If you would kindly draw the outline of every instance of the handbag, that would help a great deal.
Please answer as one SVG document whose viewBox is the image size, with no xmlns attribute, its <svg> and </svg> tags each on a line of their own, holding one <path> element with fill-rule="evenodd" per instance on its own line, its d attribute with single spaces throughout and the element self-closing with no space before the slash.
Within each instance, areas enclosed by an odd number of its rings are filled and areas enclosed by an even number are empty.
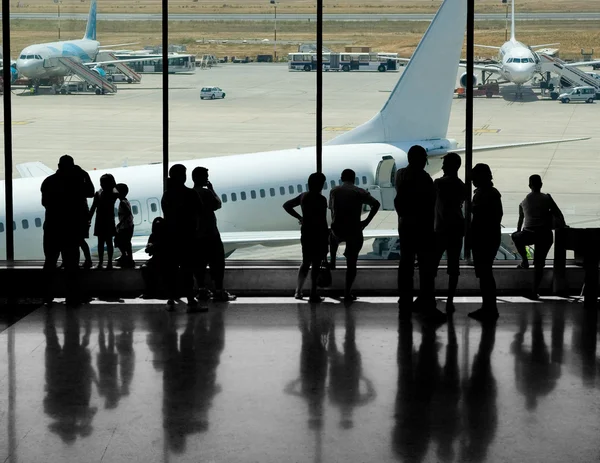
<svg viewBox="0 0 600 463">
<path fill-rule="evenodd" d="M 321 288 L 326 288 L 331 286 L 332 282 L 332 275 L 330 270 L 329 265 L 326 259 L 323 259 L 321 262 L 317 278 L 317 286 Z"/>
</svg>

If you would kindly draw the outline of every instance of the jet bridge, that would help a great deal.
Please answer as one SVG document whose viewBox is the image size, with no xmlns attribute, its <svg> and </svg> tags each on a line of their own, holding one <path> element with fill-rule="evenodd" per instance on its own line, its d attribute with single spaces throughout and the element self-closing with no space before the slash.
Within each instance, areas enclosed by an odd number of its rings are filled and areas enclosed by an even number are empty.
<svg viewBox="0 0 600 463">
<path fill-rule="evenodd" d="M 565 83 L 567 87 L 580 86 L 586 86 L 593 87 L 596 91 L 596 98 L 600 98 L 600 81 L 585 73 L 585 72 L 574 66 L 570 66 L 565 62 L 558 58 L 549 56 L 541 53 L 540 57 L 542 62 L 542 72 L 546 73 L 550 72 L 560 75 L 561 84 Z"/>
<path fill-rule="evenodd" d="M 117 92 L 117 87 L 102 76 L 97 72 L 82 64 L 69 58 L 62 57 L 45 60 L 44 66 L 47 67 L 59 65 L 63 66 L 69 70 L 71 76 L 75 75 L 88 84 L 88 88 L 95 88 L 96 94 L 115 93 Z M 61 93 L 66 93 L 68 88 L 64 84 L 61 88 Z M 53 63 L 54 59 L 57 63 Z"/>
</svg>

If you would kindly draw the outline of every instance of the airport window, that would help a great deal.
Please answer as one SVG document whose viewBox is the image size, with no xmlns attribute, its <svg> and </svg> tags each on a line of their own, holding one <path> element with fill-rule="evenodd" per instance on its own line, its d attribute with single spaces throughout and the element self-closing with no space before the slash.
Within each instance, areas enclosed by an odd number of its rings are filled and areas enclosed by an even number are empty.
<svg viewBox="0 0 600 463">
<path fill-rule="evenodd" d="M 225 203 L 227 202 L 227 196 L 226 194 L 222 194 L 221 197 L 222 202 Z"/>
<path fill-rule="evenodd" d="M 138 207 L 135 205 L 132 206 L 132 211 L 134 215 L 138 215 L 139 211 Z"/>
<path fill-rule="evenodd" d="M 241 200 L 246 200 L 246 194 L 245 192 L 241 192 L 240 195 Z"/>
<path fill-rule="evenodd" d="M 231 198 L 232 202 L 233 202 L 237 201 L 237 197 L 236 193 L 231 193 Z"/>
<path fill-rule="evenodd" d="M 290 194 L 294 194 L 294 187 L 290 185 L 288 188 L 289 188 L 289 192 Z"/>
<path fill-rule="evenodd" d="M 282 187 L 280 187 L 280 195 L 285 195 L 285 189 L 282 185 Z"/>
<path fill-rule="evenodd" d="M 302 185 L 297 185 L 297 189 L 298 193 L 302 193 L 303 192 L 303 188 Z"/>
<path fill-rule="evenodd" d="M 36 218 L 34 222 L 36 228 L 40 228 L 42 226 L 42 222 L 40 218 Z"/>
<path fill-rule="evenodd" d="M 260 189 L 260 196 L 261 198 L 265 198 L 266 194 L 266 193 L 264 189 Z"/>
<path fill-rule="evenodd" d="M 367 180 L 366 176 L 362 176 L 362 182 L 365 186 L 367 184 Z"/>
<path fill-rule="evenodd" d="M 28 220 L 24 219 L 23 221 L 22 219 L 22 228 L 24 229 L 28 229 L 29 227 L 29 225 Z"/>
<path fill-rule="evenodd" d="M 250 194 L 252 199 L 256 199 L 257 195 L 256 197 L 256 192 L 255 190 L 251 190 Z"/>
<path fill-rule="evenodd" d="M 0 233 L 3 233 L 4 231 L 4 224 L 0 222 Z"/>
<path fill-rule="evenodd" d="M 151 203 L 150 208 L 152 213 L 153 212 L 157 212 L 157 205 L 155 203 Z"/>
</svg>

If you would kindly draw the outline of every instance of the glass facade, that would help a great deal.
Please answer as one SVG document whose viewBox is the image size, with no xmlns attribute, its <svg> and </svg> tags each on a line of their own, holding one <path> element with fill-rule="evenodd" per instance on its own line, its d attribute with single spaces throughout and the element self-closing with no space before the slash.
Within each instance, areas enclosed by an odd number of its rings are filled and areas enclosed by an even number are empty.
<svg viewBox="0 0 600 463">
<path fill-rule="evenodd" d="M 148 234 L 152 220 L 161 214 L 162 160 L 167 141 L 169 162 L 188 161 L 188 178 L 195 166 L 208 166 L 211 180 L 224 206 L 217 214 L 222 233 L 298 231 L 297 223 L 280 206 L 307 189 L 306 180 L 297 174 L 316 171 L 316 116 L 322 109 L 323 171 L 328 175 L 323 195 L 340 182 L 341 169 L 332 173 L 332 147 L 326 143 L 372 119 L 385 106 L 414 51 L 428 26 L 428 21 L 324 21 L 323 45 L 331 54 L 357 59 L 349 68 L 323 72 L 323 105 L 318 111 L 316 72 L 289 72 L 288 54 L 314 52 L 317 32 L 314 16 L 292 20 L 282 19 L 281 13 L 308 13 L 274 1 L 259 10 L 268 17 L 182 21 L 180 16 L 169 22 L 169 89 L 164 89 L 160 59 L 163 25 L 156 2 L 148 2 L 150 17 L 135 14 L 139 1 L 124 7 L 126 18 L 117 17 L 114 2 L 99 0 L 98 11 L 107 15 L 97 22 L 97 45 L 71 43 L 72 51 L 48 56 L 49 42 L 81 39 L 85 37 L 90 1 L 73 4 L 59 2 L 42 8 L 43 19 L 26 16 L 38 10 L 21 2 L 12 6 L 11 14 L 24 13 L 10 20 L 10 58 L 16 71 L 11 98 L 13 144 L 3 152 L 12 159 L 15 259 L 43 259 L 42 230 L 44 211 L 39 200 L 40 182 L 56 167 L 59 156 L 70 154 L 91 176 L 97 190 L 100 175 L 109 170 L 117 182 L 128 183 L 139 245 Z M 559 88 L 555 76 L 545 82 L 537 71 L 524 83 L 522 99 L 514 96 L 521 86 L 509 81 L 487 99 L 485 91 L 473 101 L 474 163 L 489 163 L 504 206 L 503 224 L 508 230 L 517 226 L 519 204 L 528 192 L 528 176 L 538 173 L 543 177 L 545 191 L 551 193 L 571 225 L 594 226 L 598 215 L 597 165 L 593 140 L 491 151 L 477 151 L 483 146 L 594 136 L 595 104 L 576 103 L 562 104 L 543 91 L 551 84 Z M 378 195 L 384 206 L 368 229 L 395 230 L 398 221 L 384 190 L 393 186 L 391 174 L 387 184 L 379 176 L 385 164 L 358 162 L 350 155 L 346 166 L 358 172 L 357 185 Z M 528 46 L 556 42 L 567 31 L 561 21 L 536 21 L 533 30 L 520 28 L 517 15 L 516 38 Z M 299 259 L 300 246 L 237 248 L 232 243 L 230 259 Z M 457 141 L 459 150 L 465 146 L 466 99 L 454 96 L 446 137 Z M 499 48 L 505 41 L 505 20 L 475 22 L 475 42 Z M 366 240 L 361 257 L 375 259 L 397 258 L 397 244 L 392 237 Z M 482 84 L 481 68 L 502 60 L 499 49 L 475 48 L 477 84 Z M 395 61 L 398 69 L 353 72 L 377 53 Z M 560 59 L 579 60 L 579 49 L 586 47 L 585 34 L 577 32 L 579 48 L 567 43 Z M 0 223 L 0 259 L 6 259 L 6 224 L 3 186 Z M 497 258 L 514 258 L 514 248 L 507 237 Z M 164 91 L 168 99 L 168 141 L 163 138 Z M 432 78 L 432 86 L 420 88 L 424 98 L 441 91 Z M 439 159 L 432 159 L 428 168 L 433 177 L 441 175 Z M 195 8 L 186 13 L 178 2 L 172 2 L 170 14 L 199 13 Z M 411 2 L 401 2 L 394 13 L 409 13 L 415 9 Z M 395 170 L 404 161 L 382 148 L 381 157 L 395 156 Z M 454 87 L 460 88 L 465 68 L 459 68 Z M 108 61 L 110 66 L 85 65 L 86 61 Z M 89 243 L 93 253 L 96 245 L 92 224 Z M 489 75 L 488 85 L 507 76 Z M 422 11 L 434 14 L 433 5 Z M 7 178 L 2 165 L 0 175 Z"/>
</svg>

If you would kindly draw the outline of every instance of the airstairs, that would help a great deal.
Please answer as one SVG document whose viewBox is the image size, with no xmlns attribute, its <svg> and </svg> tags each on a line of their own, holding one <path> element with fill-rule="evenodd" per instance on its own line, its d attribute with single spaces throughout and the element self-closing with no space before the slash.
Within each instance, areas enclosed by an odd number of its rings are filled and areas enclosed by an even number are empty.
<svg viewBox="0 0 600 463">
<path fill-rule="evenodd" d="M 102 61 L 113 61 L 110 66 L 114 66 L 121 74 L 125 75 L 128 83 L 137 83 L 141 82 L 142 78 L 140 74 L 135 71 L 124 62 L 119 62 L 118 58 L 112 53 L 108 52 L 99 52 L 95 60 L 100 64 L 102 64 Z"/>
<path fill-rule="evenodd" d="M 540 54 L 542 65 L 542 72 L 546 73 L 549 72 L 554 73 L 559 75 L 563 84 L 569 84 L 564 86 L 570 87 L 577 86 L 588 86 L 593 87 L 596 91 L 597 98 L 600 97 L 600 81 L 585 73 L 585 72 L 574 66 L 570 66 L 565 62 L 557 58 L 542 54 Z"/>
<path fill-rule="evenodd" d="M 44 66 L 49 67 L 61 65 L 68 69 L 71 74 L 76 76 L 88 84 L 89 87 L 95 88 L 97 94 L 113 93 L 117 93 L 117 87 L 113 84 L 88 67 L 69 58 L 62 57 L 45 60 Z M 55 59 L 58 63 L 52 63 Z"/>
</svg>

